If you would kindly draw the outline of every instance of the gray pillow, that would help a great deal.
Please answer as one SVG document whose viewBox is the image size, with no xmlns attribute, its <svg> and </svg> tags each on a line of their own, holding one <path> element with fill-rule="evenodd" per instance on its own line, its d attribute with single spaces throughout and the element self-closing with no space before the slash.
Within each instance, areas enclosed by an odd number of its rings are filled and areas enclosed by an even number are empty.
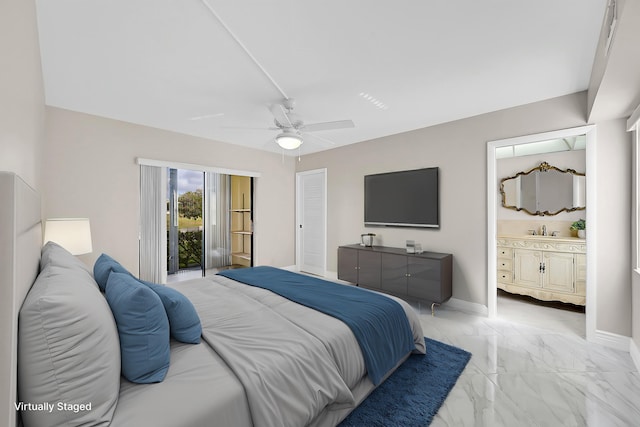
<svg viewBox="0 0 640 427">
<path fill-rule="evenodd" d="M 85 264 L 57 243 L 49 241 L 43 247 L 41 251 L 40 270 L 42 270 L 49 264 L 71 269 L 79 269 L 84 270 L 91 274 L 91 269 Z"/>
<path fill-rule="evenodd" d="M 47 401 L 52 404 L 52 411 L 23 410 L 22 415 L 25 425 L 36 427 L 67 425 L 109 425 L 117 403 L 120 383 L 120 354 L 118 334 L 113 316 L 107 303 L 89 272 L 68 258 L 73 256 L 67 252 L 68 256 L 55 247 L 51 253 L 56 262 L 44 262 L 44 267 L 26 298 L 19 316 L 18 353 L 18 394 L 20 402 L 37 405 Z"/>
</svg>

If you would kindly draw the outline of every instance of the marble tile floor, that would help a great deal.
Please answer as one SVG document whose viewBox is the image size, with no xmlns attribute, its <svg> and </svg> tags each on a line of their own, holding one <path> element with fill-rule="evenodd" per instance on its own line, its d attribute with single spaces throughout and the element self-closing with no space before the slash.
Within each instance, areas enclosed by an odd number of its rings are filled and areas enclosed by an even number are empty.
<svg viewBox="0 0 640 427">
<path fill-rule="evenodd" d="M 472 358 L 433 421 L 431 426 L 506 426 L 510 427 L 523 426 L 640 426 L 640 375 L 628 353 L 586 342 L 584 338 L 584 314 L 533 305 L 499 296 L 498 318 L 494 319 L 465 313 L 447 308 L 446 304 L 436 309 L 435 317 L 431 315 L 431 306 L 417 306 L 425 336 L 465 349 L 473 354 Z"/>
</svg>

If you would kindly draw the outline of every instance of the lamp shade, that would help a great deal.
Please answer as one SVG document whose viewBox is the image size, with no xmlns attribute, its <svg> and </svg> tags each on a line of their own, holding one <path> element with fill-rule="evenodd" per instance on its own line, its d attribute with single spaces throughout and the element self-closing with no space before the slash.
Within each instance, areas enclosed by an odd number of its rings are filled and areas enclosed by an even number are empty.
<svg viewBox="0 0 640 427">
<path fill-rule="evenodd" d="M 303 143 L 302 138 L 298 134 L 291 132 L 286 131 L 276 136 L 276 141 L 282 148 L 287 149 L 295 149 L 299 147 Z"/>
<path fill-rule="evenodd" d="M 44 243 L 51 241 L 60 245 L 74 255 L 88 254 L 92 252 L 92 246 L 90 228 L 90 223 L 88 218 L 52 218 L 45 221 Z"/>
</svg>

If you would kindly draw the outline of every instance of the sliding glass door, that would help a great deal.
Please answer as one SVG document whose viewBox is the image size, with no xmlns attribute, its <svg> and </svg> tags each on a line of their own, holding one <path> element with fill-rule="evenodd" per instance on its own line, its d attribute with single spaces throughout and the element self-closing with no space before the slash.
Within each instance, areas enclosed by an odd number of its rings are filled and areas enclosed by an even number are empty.
<svg viewBox="0 0 640 427">
<path fill-rule="evenodd" d="M 251 183 L 250 177 L 240 177 L 214 173 L 168 168 L 167 173 L 168 180 L 167 201 L 167 275 L 199 272 L 202 276 L 208 271 L 231 267 L 236 264 L 244 266 L 251 266 L 251 231 L 250 202 L 251 190 L 248 186 L 242 195 L 246 201 L 238 202 L 232 188 L 236 189 L 238 181 Z M 239 223 L 236 213 L 238 203 L 247 204 L 240 219 L 246 224 Z M 236 241 L 241 236 L 240 244 Z"/>
<path fill-rule="evenodd" d="M 222 269 L 253 266 L 254 253 L 253 246 L 254 226 L 254 173 L 238 174 L 219 173 L 206 168 L 180 169 L 178 165 L 157 161 L 139 159 L 140 169 L 140 278 L 158 283 L 172 282 L 216 273 Z"/>
<path fill-rule="evenodd" d="M 204 216 L 205 173 L 197 171 L 168 168 L 167 213 L 167 271 L 169 275 L 191 271 L 199 271 L 204 275 L 205 265 L 204 258 L 205 236 L 203 224 Z"/>
</svg>

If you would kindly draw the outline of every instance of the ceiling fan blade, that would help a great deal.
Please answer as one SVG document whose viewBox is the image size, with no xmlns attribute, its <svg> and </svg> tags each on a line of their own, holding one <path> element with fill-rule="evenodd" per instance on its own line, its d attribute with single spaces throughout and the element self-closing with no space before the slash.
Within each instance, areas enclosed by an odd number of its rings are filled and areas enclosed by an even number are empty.
<svg viewBox="0 0 640 427">
<path fill-rule="evenodd" d="M 279 104 L 272 104 L 269 108 L 277 122 L 288 128 L 292 128 L 293 126 L 289 118 L 283 105 Z"/>
<path fill-rule="evenodd" d="M 335 142 L 332 141 L 314 134 L 306 133 L 302 133 L 304 141 L 305 140 L 312 140 L 309 142 L 314 143 L 319 143 L 320 145 L 327 146 L 336 146 Z"/>
<path fill-rule="evenodd" d="M 188 118 L 188 120 L 195 121 L 196 121 L 213 118 L 218 118 L 224 116 L 224 113 L 216 113 L 212 114 L 209 114 L 197 116 L 195 116 Z"/>
<path fill-rule="evenodd" d="M 226 129 L 247 130 L 257 130 L 261 131 L 270 130 L 279 130 L 279 128 L 269 127 L 270 128 L 264 127 L 258 127 L 238 126 L 218 126 L 217 128 L 222 129 Z"/>
<path fill-rule="evenodd" d="M 340 121 L 336 121 L 316 123 L 305 125 L 299 129 L 306 131 L 307 132 L 311 132 L 328 130 L 341 129 L 352 128 L 356 126 L 352 120 L 342 120 Z"/>
</svg>

